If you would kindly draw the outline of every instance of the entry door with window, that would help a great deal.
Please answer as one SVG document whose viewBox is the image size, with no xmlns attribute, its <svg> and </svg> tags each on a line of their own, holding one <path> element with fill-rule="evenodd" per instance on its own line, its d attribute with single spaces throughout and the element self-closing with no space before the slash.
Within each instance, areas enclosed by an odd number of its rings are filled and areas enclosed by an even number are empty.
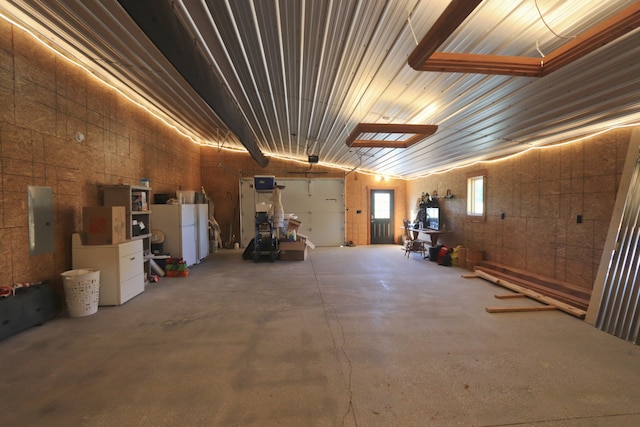
<svg viewBox="0 0 640 427">
<path fill-rule="evenodd" d="M 371 244 L 393 244 L 395 239 L 393 226 L 394 222 L 394 190 L 371 190 L 371 227 L 370 231 L 371 239 Z"/>
</svg>

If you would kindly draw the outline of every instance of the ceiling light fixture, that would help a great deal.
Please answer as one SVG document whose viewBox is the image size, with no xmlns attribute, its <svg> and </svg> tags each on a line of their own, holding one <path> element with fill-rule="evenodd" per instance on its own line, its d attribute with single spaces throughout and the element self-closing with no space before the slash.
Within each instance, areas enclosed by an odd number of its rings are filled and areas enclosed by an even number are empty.
<svg viewBox="0 0 640 427">
<path fill-rule="evenodd" d="M 350 147 L 385 148 L 407 148 L 432 135 L 437 131 L 438 125 L 395 124 L 365 123 L 359 123 L 346 140 L 346 145 Z"/>
<path fill-rule="evenodd" d="M 452 0 L 445 10 L 408 58 L 409 65 L 417 71 L 470 73 L 538 77 L 543 77 L 567 65 L 626 34 L 640 26 L 640 2 L 635 2 L 604 21 L 579 35 L 545 56 L 544 59 L 529 57 L 440 52 L 436 51 L 477 7 L 483 0 Z"/>
</svg>

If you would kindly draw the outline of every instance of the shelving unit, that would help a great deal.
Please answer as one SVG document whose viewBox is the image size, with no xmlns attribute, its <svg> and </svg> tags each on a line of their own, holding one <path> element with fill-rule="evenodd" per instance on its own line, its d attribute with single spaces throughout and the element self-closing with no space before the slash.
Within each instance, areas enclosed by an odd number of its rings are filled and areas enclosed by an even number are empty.
<svg viewBox="0 0 640 427">
<path fill-rule="evenodd" d="M 255 230 L 253 258 L 255 262 L 259 261 L 261 257 L 265 256 L 269 258 L 271 262 L 275 261 L 278 255 L 278 230 L 274 228 L 273 223 L 267 212 L 258 212 L 256 207 L 255 218 Z M 275 176 L 254 176 L 254 205 L 257 206 L 259 202 L 263 202 L 267 203 L 276 185 Z"/>
<path fill-rule="evenodd" d="M 145 275 L 145 282 L 147 282 L 151 274 L 150 260 L 152 256 L 151 245 L 151 220 L 150 199 L 151 191 L 150 187 L 131 185 L 112 185 L 103 187 L 103 206 L 125 206 L 126 236 L 127 240 L 142 240 L 144 269 Z"/>
</svg>

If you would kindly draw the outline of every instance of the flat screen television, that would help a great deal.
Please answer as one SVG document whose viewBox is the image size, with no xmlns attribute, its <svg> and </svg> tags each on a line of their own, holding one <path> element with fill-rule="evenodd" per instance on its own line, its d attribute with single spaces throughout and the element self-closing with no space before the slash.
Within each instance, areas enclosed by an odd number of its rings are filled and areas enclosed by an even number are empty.
<svg viewBox="0 0 640 427">
<path fill-rule="evenodd" d="M 435 230 L 439 230 L 440 224 L 440 212 L 438 207 L 426 207 L 426 214 L 427 220 L 426 224 L 427 228 Z"/>
</svg>

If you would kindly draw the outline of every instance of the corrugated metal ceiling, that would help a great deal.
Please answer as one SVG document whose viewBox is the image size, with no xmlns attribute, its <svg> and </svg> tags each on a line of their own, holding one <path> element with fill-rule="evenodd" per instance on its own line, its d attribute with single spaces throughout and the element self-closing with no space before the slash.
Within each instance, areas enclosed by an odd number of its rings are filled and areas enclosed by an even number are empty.
<svg viewBox="0 0 640 427">
<path fill-rule="evenodd" d="M 618 124 L 640 120 L 640 31 L 636 30 L 560 70 L 542 78 L 414 71 L 407 63 L 408 56 L 447 6 L 448 0 L 322 0 L 176 0 L 171 3 L 175 13 L 237 107 L 263 154 L 305 160 L 308 154 L 319 154 L 320 162 L 407 178 L 502 155 Z M 10 0 L 0 5 L 1 13 L 48 42 L 171 123 L 198 142 L 239 149 L 244 147 L 218 116 L 154 46 L 117 1 L 53 0 L 49 2 Z M 443 51 L 537 57 L 636 1 L 536 0 L 505 1 L 485 0 L 441 47 Z M 436 134 L 407 149 L 371 148 L 349 148 L 344 142 L 359 122 L 439 125 Z"/>
</svg>

